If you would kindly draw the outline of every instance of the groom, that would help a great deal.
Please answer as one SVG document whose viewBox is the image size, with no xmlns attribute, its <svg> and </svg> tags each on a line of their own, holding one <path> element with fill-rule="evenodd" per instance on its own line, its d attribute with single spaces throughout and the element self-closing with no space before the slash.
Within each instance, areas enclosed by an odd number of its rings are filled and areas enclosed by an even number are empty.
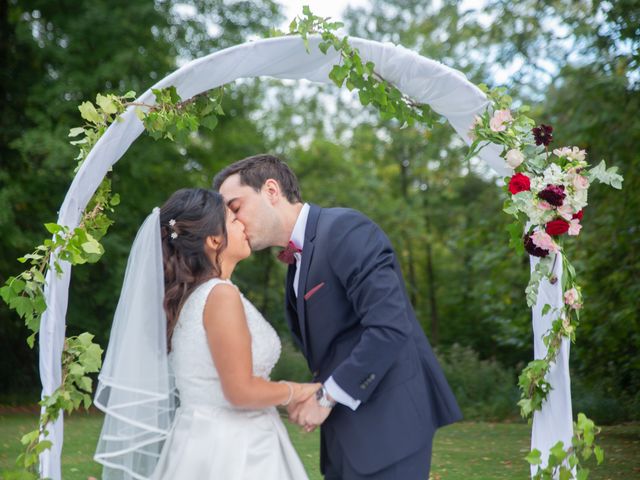
<svg viewBox="0 0 640 480">
<path fill-rule="evenodd" d="M 245 226 L 245 232 L 254 251 L 273 246 L 286 247 L 278 257 L 289 264 L 286 281 L 286 317 L 294 339 L 304 354 L 315 381 L 323 384 L 317 395 L 288 409 L 292 420 L 310 429 L 321 424 L 321 470 L 327 480 L 426 480 L 429 474 L 432 440 L 436 429 L 461 419 L 459 408 L 409 302 L 397 259 L 389 240 L 376 224 L 359 212 L 342 208 L 323 208 L 302 202 L 296 176 L 284 162 L 271 155 L 258 155 L 233 163 L 215 176 L 213 186 L 223 195 L 228 206 Z"/>
</svg>

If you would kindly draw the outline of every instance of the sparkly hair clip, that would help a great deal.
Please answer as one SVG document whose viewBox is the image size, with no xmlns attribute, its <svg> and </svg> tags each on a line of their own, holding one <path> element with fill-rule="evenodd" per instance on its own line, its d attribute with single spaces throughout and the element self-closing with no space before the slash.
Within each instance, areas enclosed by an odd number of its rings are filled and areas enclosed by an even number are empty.
<svg viewBox="0 0 640 480">
<path fill-rule="evenodd" d="M 177 237 L 178 239 L 178 234 L 175 230 L 175 227 L 176 223 L 175 219 L 170 219 L 169 221 L 169 225 L 171 228 L 172 229 L 171 238 L 175 240 Z"/>
</svg>

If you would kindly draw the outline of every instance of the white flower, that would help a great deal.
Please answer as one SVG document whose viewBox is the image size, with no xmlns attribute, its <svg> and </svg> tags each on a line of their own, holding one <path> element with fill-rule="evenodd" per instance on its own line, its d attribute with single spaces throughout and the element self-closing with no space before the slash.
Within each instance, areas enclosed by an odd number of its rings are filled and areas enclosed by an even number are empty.
<svg viewBox="0 0 640 480">
<path fill-rule="evenodd" d="M 553 163 L 547 167 L 543 173 L 543 185 L 551 184 L 558 185 L 567 183 L 567 180 L 559 165 Z"/>
<path fill-rule="evenodd" d="M 178 234 L 176 232 L 172 232 L 171 234 L 171 238 L 174 239 L 178 238 Z"/>
<path fill-rule="evenodd" d="M 576 190 L 569 200 L 571 205 L 576 212 L 581 210 L 587 206 L 588 190 L 584 189 L 585 190 Z"/>
<path fill-rule="evenodd" d="M 170 219 L 169 221 L 169 225 L 172 227 L 174 227 L 176 223 L 175 219 Z"/>
<path fill-rule="evenodd" d="M 510 149 L 506 154 L 506 162 L 510 167 L 514 169 L 518 167 L 525 159 L 523 153 L 516 149 Z"/>
<path fill-rule="evenodd" d="M 554 149 L 553 152 L 556 156 L 561 157 L 568 157 L 568 156 L 571 152 L 571 148 L 567 147 L 561 147 L 563 148 Z"/>
<path fill-rule="evenodd" d="M 585 160 L 586 156 L 586 151 L 574 146 L 575 147 L 563 147 L 559 149 L 554 149 L 553 152 L 556 156 L 566 158 L 571 161 L 578 161 L 580 162 Z"/>
</svg>

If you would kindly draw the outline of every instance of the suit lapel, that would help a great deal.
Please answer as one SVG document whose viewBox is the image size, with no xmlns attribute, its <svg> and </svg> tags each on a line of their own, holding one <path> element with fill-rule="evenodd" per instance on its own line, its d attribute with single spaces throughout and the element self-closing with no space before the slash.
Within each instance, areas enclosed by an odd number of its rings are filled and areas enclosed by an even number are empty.
<svg viewBox="0 0 640 480">
<path fill-rule="evenodd" d="M 296 300 L 293 288 L 293 283 L 295 272 L 295 265 L 290 265 L 287 270 L 285 289 L 285 297 L 286 317 L 289 327 L 297 342 L 301 346 L 302 344 L 296 304 Z"/>
<path fill-rule="evenodd" d="M 297 309 L 301 335 L 302 340 L 305 347 L 305 355 L 308 357 L 309 350 L 307 345 L 306 326 L 306 313 L 304 296 L 306 291 L 307 279 L 309 272 L 310 265 L 313 255 L 314 245 L 313 241 L 315 240 L 317 225 L 321 208 L 315 205 L 311 204 L 306 226 L 305 231 L 305 235 L 298 282 Z"/>
</svg>

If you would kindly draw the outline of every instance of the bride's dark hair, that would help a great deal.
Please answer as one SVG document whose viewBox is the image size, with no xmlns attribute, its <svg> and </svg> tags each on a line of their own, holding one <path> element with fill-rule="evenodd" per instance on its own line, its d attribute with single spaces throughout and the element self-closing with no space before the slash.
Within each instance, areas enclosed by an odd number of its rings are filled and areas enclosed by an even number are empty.
<svg viewBox="0 0 640 480">
<path fill-rule="evenodd" d="M 167 345 L 170 352 L 173 332 L 181 309 L 189 294 L 206 280 L 220 275 L 220 254 L 227 245 L 226 218 L 226 208 L 222 196 L 213 190 L 195 188 L 177 190 L 160 209 L 160 218 L 165 288 L 164 307 L 167 318 Z M 205 252 L 205 239 L 210 236 L 222 236 L 223 240 L 213 263 Z"/>
</svg>

